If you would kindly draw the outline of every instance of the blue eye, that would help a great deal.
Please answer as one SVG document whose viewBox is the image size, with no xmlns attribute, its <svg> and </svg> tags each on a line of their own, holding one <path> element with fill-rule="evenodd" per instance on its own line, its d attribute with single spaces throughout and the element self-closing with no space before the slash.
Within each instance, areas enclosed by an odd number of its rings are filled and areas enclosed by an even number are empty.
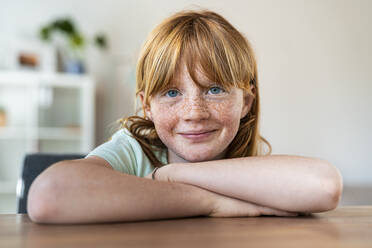
<svg viewBox="0 0 372 248">
<path fill-rule="evenodd" d="M 172 97 L 172 98 L 177 96 L 178 95 L 178 91 L 176 90 L 169 90 L 166 92 L 166 96 Z"/>
<path fill-rule="evenodd" d="M 220 94 L 220 93 L 225 91 L 220 87 L 214 86 L 215 87 L 211 87 L 209 90 L 210 93 L 211 91 L 211 94 Z"/>
</svg>

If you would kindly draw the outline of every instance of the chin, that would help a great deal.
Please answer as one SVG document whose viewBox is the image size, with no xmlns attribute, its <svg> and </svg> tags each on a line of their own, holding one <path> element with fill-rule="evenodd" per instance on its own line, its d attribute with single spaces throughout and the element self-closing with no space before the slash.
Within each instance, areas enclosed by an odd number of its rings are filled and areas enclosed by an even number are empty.
<svg viewBox="0 0 372 248">
<path fill-rule="evenodd" d="M 188 155 L 182 156 L 184 159 L 190 162 L 202 162 L 214 160 L 215 157 L 217 157 L 213 155 L 209 155 L 209 156 L 205 154 L 196 154 L 192 156 Z"/>
</svg>

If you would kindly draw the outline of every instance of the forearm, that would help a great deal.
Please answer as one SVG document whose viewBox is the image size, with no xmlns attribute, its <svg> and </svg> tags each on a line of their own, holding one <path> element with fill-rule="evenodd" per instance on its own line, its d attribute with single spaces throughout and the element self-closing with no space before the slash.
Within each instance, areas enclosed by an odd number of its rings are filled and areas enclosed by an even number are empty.
<svg viewBox="0 0 372 248">
<path fill-rule="evenodd" d="M 342 179 L 336 168 L 324 161 L 316 159 L 300 157 L 280 155 L 269 156 L 251 157 L 185 164 L 173 164 L 169 169 L 167 174 L 171 181 L 186 183 L 197 186 L 222 194 L 266 206 L 283 210 L 297 212 L 319 212 L 329 210 L 336 207 L 338 203 L 342 189 Z"/>
<path fill-rule="evenodd" d="M 211 210 L 210 197 L 213 193 L 198 187 L 186 184 L 155 181 L 121 173 L 101 166 L 87 163 L 60 162 L 49 168 L 36 179 L 30 188 L 28 200 L 28 211 L 30 216 L 34 221 L 44 223 L 81 223 L 127 221 L 183 217 L 192 216 L 207 215 Z"/>
</svg>

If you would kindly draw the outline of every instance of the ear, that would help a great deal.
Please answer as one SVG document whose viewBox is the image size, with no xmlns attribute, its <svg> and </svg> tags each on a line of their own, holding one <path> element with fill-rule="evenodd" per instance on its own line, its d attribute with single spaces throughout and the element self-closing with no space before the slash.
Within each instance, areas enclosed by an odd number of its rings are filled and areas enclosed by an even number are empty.
<svg viewBox="0 0 372 248">
<path fill-rule="evenodd" d="M 245 90 L 243 90 L 243 97 L 244 97 L 243 101 L 244 101 L 241 114 L 241 119 L 245 117 L 249 112 L 250 111 L 253 104 L 253 102 L 256 96 L 256 91 L 254 86 L 252 84 L 250 88 L 253 95 L 253 96 L 250 94 Z"/>
<path fill-rule="evenodd" d="M 152 122 L 152 117 L 150 105 L 149 107 L 145 102 L 144 97 L 145 99 L 144 94 L 144 93 L 142 90 L 140 93 L 139 91 L 139 96 L 142 103 L 142 106 L 145 116 L 146 119 L 150 119 Z"/>
</svg>

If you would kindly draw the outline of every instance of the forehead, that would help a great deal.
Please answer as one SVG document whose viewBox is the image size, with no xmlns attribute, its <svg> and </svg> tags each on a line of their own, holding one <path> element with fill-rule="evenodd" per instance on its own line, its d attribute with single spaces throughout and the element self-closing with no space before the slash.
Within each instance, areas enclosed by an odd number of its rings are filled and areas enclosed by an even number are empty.
<svg viewBox="0 0 372 248">
<path fill-rule="evenodd" d="M 172 85 L 181 85 L 190 82 L 194 83 L 200 87 L 206 87 L 211 85 L 217 83 L 210 79 L 200 68 L 201 67 L 196 67 L 195 71 L 192 73 L 190 73 L 185 63 L 182 63 L 178 68 L 172 78 L 169 84 Z"/>
</svg>

